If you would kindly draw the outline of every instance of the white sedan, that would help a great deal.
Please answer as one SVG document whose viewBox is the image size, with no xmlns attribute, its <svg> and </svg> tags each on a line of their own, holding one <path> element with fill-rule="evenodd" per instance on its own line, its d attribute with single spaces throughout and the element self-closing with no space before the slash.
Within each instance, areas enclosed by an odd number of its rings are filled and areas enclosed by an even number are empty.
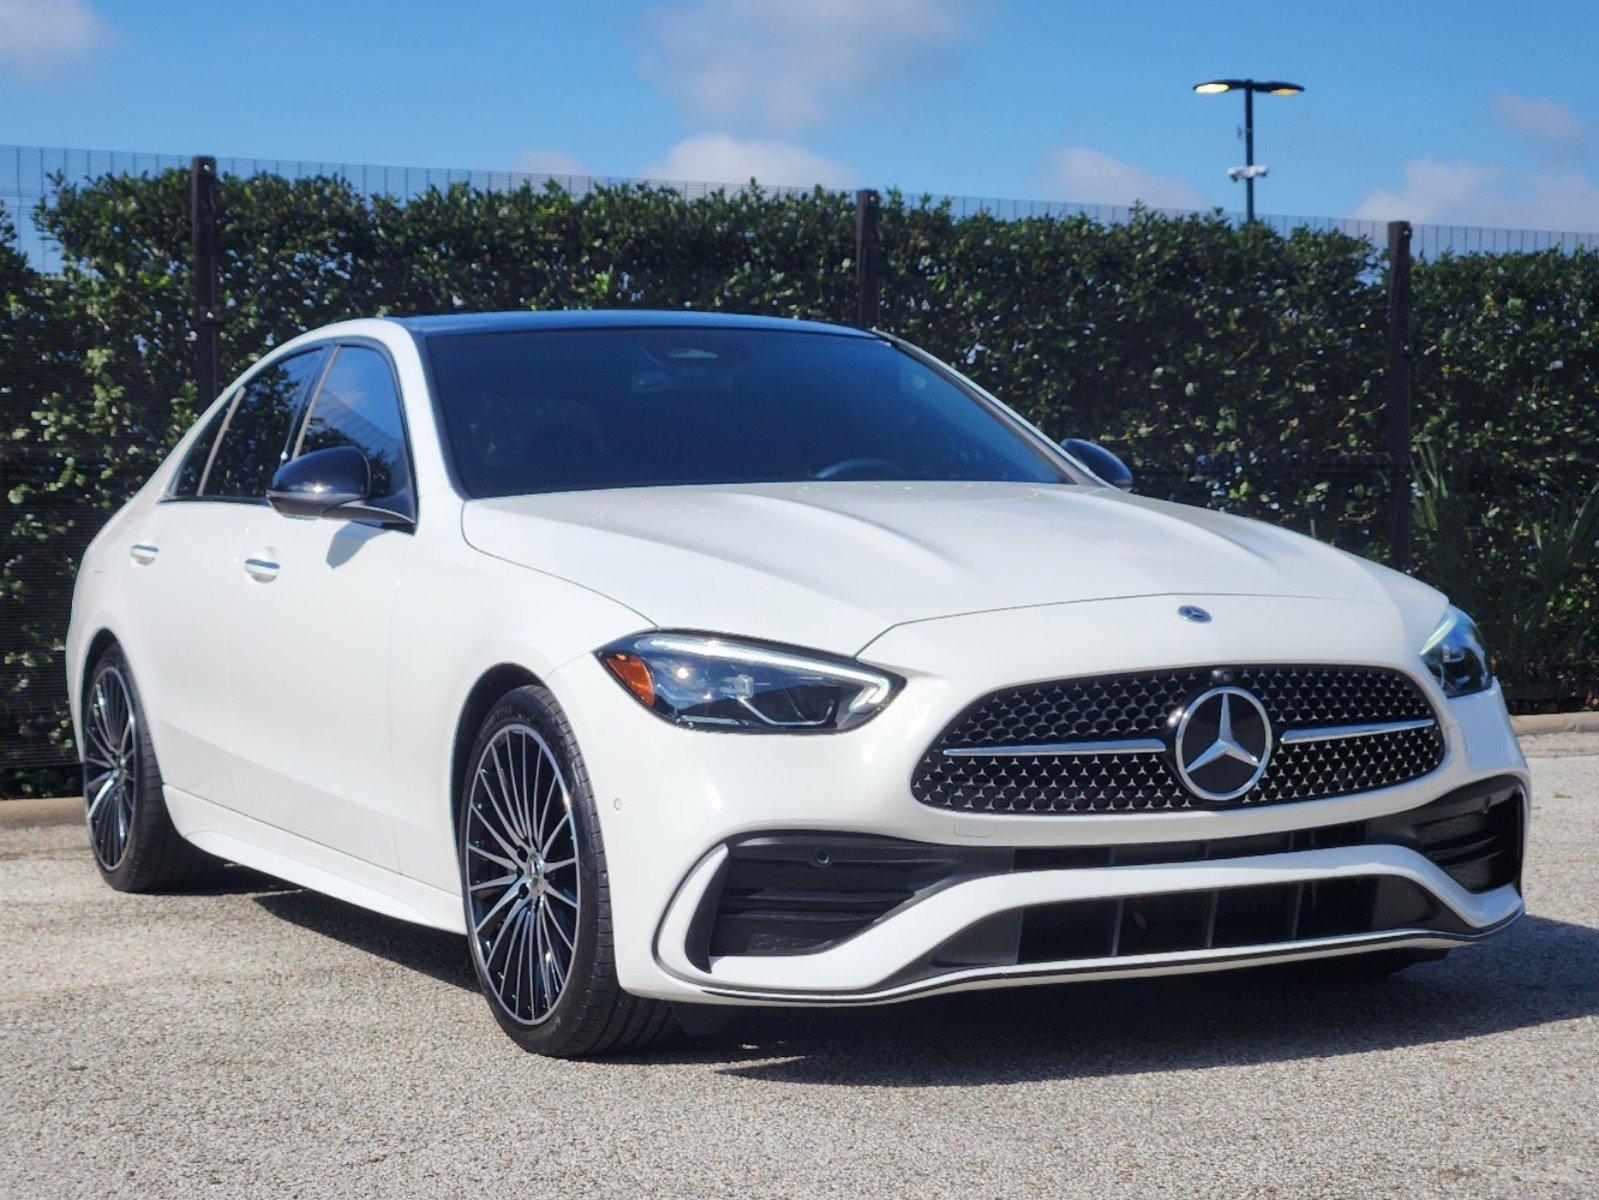
<svg viewBox="0 0 1599 1200">
<path fill-rule="evenodd" d="M 1330 958 L 1357 972 L 1389 971 L 1480 940 L 1518 918 L 1527 771 L 1472 621 L 1417 580 L 1257 522 L 1131 495 L 1122 463 L 1092 443 L 1056 444 L 954 371 L 895 338 L 817 323 L 678 313 L 569 312 L 359 320 L 318 329 L 276 348 L 229 387 L 90 546 L 77 583 L 67 654 L 93 854 L 111 886 L 133 892 L 183 885 L 220 857 L 385 914 L 464 934 L 490 1011 L 522 1047 L 555 1056 L 616 1052 L 716 1018 L 715 1006 L 871 1004 L 949 990 Z"/>
</svg>

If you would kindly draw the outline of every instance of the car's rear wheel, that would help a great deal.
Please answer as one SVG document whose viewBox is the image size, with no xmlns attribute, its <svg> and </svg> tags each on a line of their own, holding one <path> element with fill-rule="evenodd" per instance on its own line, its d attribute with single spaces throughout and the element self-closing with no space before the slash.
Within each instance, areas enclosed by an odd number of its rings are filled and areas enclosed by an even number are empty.
<svg viewBox="0 0 1599 1200">
<path fill-rule="evenodd" d="M 471 958 L 479 984 L 501 1028 L 525 1050 L 558 1057 L 597 1055 L 638 1049 L 659 1039 L 673 1027 L 670 1005 L 629 995 L 616 983 L 608 876 L 596 808 L 581 754 L 565 717 L 551 693 L 538 686 L 525 686 L 506 695 L 485 718 L 468 761 L 458 832 L 458 851 Z"/>
<path fill-rule="evenodd" d="M 171 889 L 201 880 L 216 862 L 184 840 L 174 827 L 165 804 L 160 771 L 134 676 L 120 648 L 111 644 L 96 659 L 83 702 L 83 778 L 86 821 L 99 873 L 112 888 L 129 893 Z"/>
</svg>

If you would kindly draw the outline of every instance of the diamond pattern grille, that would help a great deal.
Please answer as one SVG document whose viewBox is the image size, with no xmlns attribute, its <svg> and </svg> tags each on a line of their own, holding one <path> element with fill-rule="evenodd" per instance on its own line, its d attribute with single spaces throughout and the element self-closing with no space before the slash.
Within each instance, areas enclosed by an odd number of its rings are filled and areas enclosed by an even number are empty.
<svg viewBox="0 0 1599 1200">
<path fill-rule="evenodd" d="M 1436 718 L 1423 691 L 1402 672 L 1379 668 L 1310 666 L 1250 666 L 1233 668 L 1198 668 L 1071 679 L 1000 690 L 977 701 L 948 726 L 920 761 L 912 780 L 912 794 L 923 804 L 962 811 L 1053 814 L 1135 812 L 1249 806 L 1334 797 L 1390 786 L 1429 774 L 1443 759 L 1443 739 L 1438 727 L 1330 741 L 1275 745 L 1269 768 L 1256 789 L 1237 800 L 1215 803 L 1191 795 L 1179 781 L 1170 753 L 1022 757 L 996 756 L 945 757 L 946 748 L 994 748 L 1045 743 L 1169 738 L 1171 718 L 1193 697 L 1219 683 L 1231 683 L 1253 692 L 1267 709 L 1277 739 L 1285 730 Z"/>
</svg>

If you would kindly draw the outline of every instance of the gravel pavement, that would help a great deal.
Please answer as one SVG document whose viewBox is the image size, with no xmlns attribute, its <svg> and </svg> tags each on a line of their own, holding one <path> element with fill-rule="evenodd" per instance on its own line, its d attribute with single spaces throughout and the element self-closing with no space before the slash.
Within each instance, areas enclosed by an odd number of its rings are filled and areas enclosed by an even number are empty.
<svg viewBox="0 0 1599 1200">
<path fill-rule="evenodd" d="M 120 896 L 98 882 L 74 807 L 56 802 L 0 804 L 0 1196 L 672 1196 L 1436 1197 L 1599 1197 L 1599 754 L 1568 737 L 1534 762 L 1535 802 L 1527 885 L 1531 914 L 1501 939 L 1371 985 L 1310 984 L 1289 970 L 967 995 L 870 1010 L 752 1012 L 721 1036 L 615 1062 L 563 1063 L 525 1056 L 502 1036 L 468 981 L 461 939 L 391 921 L 241 870 L 209 894 Z"/>
</svg>

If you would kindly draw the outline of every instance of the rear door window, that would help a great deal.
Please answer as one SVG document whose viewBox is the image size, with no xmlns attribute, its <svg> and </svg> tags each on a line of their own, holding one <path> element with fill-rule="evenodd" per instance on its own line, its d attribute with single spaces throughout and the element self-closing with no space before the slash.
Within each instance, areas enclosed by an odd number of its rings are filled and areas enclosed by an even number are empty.
<svg viewBox="0 0 1599 1200">
<path fill-rule="evenodd" d="M 173 480 L 169 493 L 172 498 L 194 498 L 199 494 L 218 434 L 226 422 L 232 401 L 219 407 L 193 442 Z"/>
<path fill-rule="evenodd" d="M 320 348 L 279 361 L 256 375 L 245 386 L 228 419 L 201 491 L 203 498 L 229 500 L 262 500 L 278 467 L 286 460 L 290 431 L 306 391 L 320 373 L 327 351 Z"/>
</svg>

